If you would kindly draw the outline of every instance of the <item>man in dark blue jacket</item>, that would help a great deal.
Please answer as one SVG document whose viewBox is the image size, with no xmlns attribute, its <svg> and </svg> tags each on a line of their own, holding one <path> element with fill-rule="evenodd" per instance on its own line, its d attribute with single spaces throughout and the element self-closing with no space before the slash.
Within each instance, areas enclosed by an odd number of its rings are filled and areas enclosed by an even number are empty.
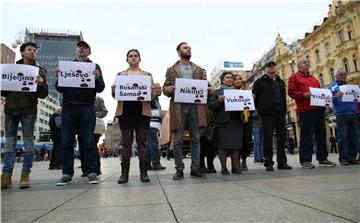
<svg viewBox="0 0 360 223">
<path fill-rule="evenodd" d="M 277 168 L 288 170 L 293 168 L 287 164 L 287 159 L 285 154 L 286 122 L 285 118 L 286 112 L 286 100 L 285 83 L 277 74 L 276 63 L 272 61 L 265 64 L 265 74 L 257 80 L 255 81 L 252 92 L 255 96 L 255 106 L 262 121 L 264 138 L 263 155 L 265 159 L 265 163 L 266 171 L 273 171 L 273 136 L 274 130 L 276 130 L 277 144 Z"/>
<path fill-rule="evenodd" d="M 87 170 L 87 175 L 89 179 L 89 184 L 98 184 L 97 173 L 97 158 L 95 149 L 94 132 L 96 120 L 94 103 L 96 94 L 102 92 L 105 87 L 100 67 L 97 63 L 93 73 L 95 76 L 95 88 L 83 88 L 61 87 L 58 86 L 58 80 L 56 83 L 56 89 L 63 94 L 62 121 L 62 147 L 63 169 L 62 171 L 63 175 L 56 185 L 61 186 L 68 184 L 71 180 L 74 173 L 74 151 L 75 135 L 78 134 L 78 137 L 82 139 L 80 142 L 85 154 L 85 159 Z M 92 53 L 89 44 L 84 41 L 80 41 L 77 45 L 76 50 L 76 62 L 93 62 L 87 57 Z M 57 67 L 57 69 L 55 70 L 57 77 L 60 71 Z"/>
<path fill-rule="evenodd" d="M 346 76 L 347 74 L 344 68 L 339 68 L 336 72 L 336 80 L 327 87 L 332 91 L 333 97 L 333 106 L 335 113 L 336 117 L 337 129 L 337 139 L 339 147 L 339 159 L 340 165 L 345 166 L 352 164 L 360 164 L 359 160 L 356 159 L 357 155 L 357 109 L 356 102 L 343 102 L 342 100 L 343 92 L 341 92 L 339 87 L 342 85 L 346 85 Z"/>
</svg>

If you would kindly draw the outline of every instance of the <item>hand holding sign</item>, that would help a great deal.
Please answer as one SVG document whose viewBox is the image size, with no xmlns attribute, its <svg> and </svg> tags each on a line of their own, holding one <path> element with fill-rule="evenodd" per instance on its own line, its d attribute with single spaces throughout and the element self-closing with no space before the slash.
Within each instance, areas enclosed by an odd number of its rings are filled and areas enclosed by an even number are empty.
<svg viewBox="0 0 360 223">
<path fill-rule="evenodd" d="M 359 102 L 360 100 L 360 89 L 358 85 L 351 85 L 345 84 L 347 85 L 342 85 L 339 87 L 341 92 L 343 92 L 342 101 L 345 102 Z"/>
<path fill-rule="evenodd" d="M 63 61 L 59 61 L 60 74 L 59 72 L 58 75 L 58 85 L 62 87 L 66 87 L 87 88 L 95 88 L 95 76 L 97 72 L 95 72 L 95 64 L 93 63 L 83 62 Z"/>
<path fill-rule="evenodd" d="M 311 95 L 310 100 L 310 105 L 313 106 L 332 107 L 332 94 L 330 90 L 328 89 L 315 88 L 309 87 Z"/>
<path fill-rule="evenodd" d="M 16 91 L 31 92 L 35 92 L 37 89 L 37 79 L 39 71 L 39 68 L 34 66 L 19 64 L 1 64 L 0 68 L 1 74 L 1 90 L 4 91 Z M 41 77 L 40 82 L 42 79 Z"/>
</svg>

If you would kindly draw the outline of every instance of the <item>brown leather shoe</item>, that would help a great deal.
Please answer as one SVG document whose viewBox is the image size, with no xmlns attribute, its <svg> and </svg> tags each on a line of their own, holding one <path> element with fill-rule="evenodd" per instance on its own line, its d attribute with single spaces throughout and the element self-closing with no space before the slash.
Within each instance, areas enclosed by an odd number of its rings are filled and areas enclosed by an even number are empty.
<svg viewBox="0 0 360 223">
<path fill-rule="evenodd" d="M 20 187 L 21 189 L 30 188 L 29 173 L 23 172 L 22 171 L 20 182 Z"/>
<path fill-rule="evenodd" d="M 12 186 L 12 178 L 11 180 L 12 176 L 11 175 L 3 174 L 1 176 L 1 189 L 11 188 Z"/>
</svg>

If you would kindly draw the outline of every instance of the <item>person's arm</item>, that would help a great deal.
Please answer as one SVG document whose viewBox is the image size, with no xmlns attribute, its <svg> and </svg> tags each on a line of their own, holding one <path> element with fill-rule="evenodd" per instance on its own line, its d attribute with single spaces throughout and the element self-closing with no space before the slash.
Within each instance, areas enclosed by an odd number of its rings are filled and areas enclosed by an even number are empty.
<svg viewBox="0 0 360 223">
<path fill-rule="evenodd" d="M 38 83 L 36 93 L 37 97 L 43 99 L 47 97 L 48 95 L 48 86 L 46 80 L 46 73 L 47 73 L 45 69 L 40 68 L 39 73 L 39 77 L 37 79 Z"/>
<path fill-rule="evenodd" d="M 104 101 L 101 97 L 96 97 L 96 101 L 95 101 L 97 109 L 96 110 L 96 117 L 99 118 L 103 118 L 107 115 L 108 111 L 105 106 Z"/>
<path fill-rule="evenodd" d="M 221 104 L 225 103 L 224 102 L 224 95 L 219 94 L 221 93 L 220 90 L 216 90 L 210 97 L 209 99 L 208 97 L 208 104 L 207 102 L 209 109 L 214 110 L 216 110 L 220 108 Z"/>
<path fill-rule="evenodd" d="M 299 90 L 297 86 L 298 83 L 296 82 L 295 75 L 291 75 L 289 79 L 288 86 L 288 94 L 289 96 L 297 101 L 305 100 L 304 99 L 304 94 L 300 91 Z"/>
<path fill-rule="evenodd" d="M 103 78 L 101 69 L 99 65 L 97 64 L 96 63 L 96 68 L 95 68 L 96 70 L 94 71 L 96 76 L 95 77 L 95 89 L 97 93 L 101 93 L 104 89 L 105 88 L 105 84 Z"/>
<path fill-rule="evenodd" d="M 166 95 L 168 97 L 172 97 L 174 93 L 175 88 L 176 87 L 171 85 L 171 68 L 168 68 L 166 72 L 166 77 L 163 87 L 163 91 L 164 95 Z"/>
</svg>

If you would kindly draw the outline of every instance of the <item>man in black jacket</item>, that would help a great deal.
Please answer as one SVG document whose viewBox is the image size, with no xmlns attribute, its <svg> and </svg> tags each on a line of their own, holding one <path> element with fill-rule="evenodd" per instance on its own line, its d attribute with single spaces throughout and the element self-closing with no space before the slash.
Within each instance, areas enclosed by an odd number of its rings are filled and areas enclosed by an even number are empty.
<svg viewBox="0 0 360 223">
<path fill-rule="evenodd" d="M 252 91 L 255 96 L 255 106 L 257 109 L 261 119 L 263 127 L 264 143 L 263 151 L 265 160 L 265 166 L 267 171 L 274 171 L 273 164 L 274 166 L 273 157 L 273 136 L 274 130 L 276 130 L 277 144 L 277 157 L 278 169 L 292 169 L 292 167 L 287 164 L 287 159 L 285 153 L 285 149 L 286 129 L 285 125 L 286 107 L 286 100 L 285 83 L 277 74 L 276 63 L 272 61 L 265 64 L 265 74 L 257 80 L 255 82 Z"/>
<path fill-rule="evenodd" d="M 17 135 L 19 122 L 21 122 L 24 145 L 24 160 L 21 175 L 20 188 L 30 188 L 29 174 L 33 165 L 34 151 L 34 127 L 36 119 L 38 98 L 46 98 L 48 94 L 48 87 L 46 81 L 46 70 L 38 65 L 35 60 L 37 47 L 36 43 L 28 42 L 20 45 L 20 51 L 22 59 L 16 62 L 18 64 L 24 64 L 39 67 L 39 75 L 35 81 L 37 84 L 37 88 L 36 92 L 1 91 L 1 96 L 6 97 L 5 110 L 4 108 L 5 116 L 5 131 L 6 143 L 4 149 L 4 164 L 1 179 L 1 188 L 3 189 L 11 187 L 12 180 L 11 178 L 13 170 L 16 150 L 15 147 L 17 140 Z"/>
<path fill-rule="evenodd" d="M 55 86 L 58 91 L 63 94 L 62 121 L 62 155 L 63 175 L 60 180 L 55 184 L 58 186 L 62 186 L 70 183 L 74 173 L 74 151 L 75 135 L 78 133 L 81 145 L 84 148 L 87 173 L 86 173 L 89 179 L 89 184 L 98 184 L 97 171 L 97 158 L 95 149 L 94 132 L 96 120 L 94 103 L 96 94 L 102 92 L 105 86 L 102 75 L 100 66 L 97 63 L 93 73 L 95 76 L 95 88 L 84 88 L 58 87 L 58 80 Z M 80 41 L 77 45 L 76 50 L 76 62 L 93 62 L 87 57 L 92 53 L 89 44 L 84 41 Z M 61 71 L 57 68 L 55 71 L 57 76 Z"/>
</svg>

